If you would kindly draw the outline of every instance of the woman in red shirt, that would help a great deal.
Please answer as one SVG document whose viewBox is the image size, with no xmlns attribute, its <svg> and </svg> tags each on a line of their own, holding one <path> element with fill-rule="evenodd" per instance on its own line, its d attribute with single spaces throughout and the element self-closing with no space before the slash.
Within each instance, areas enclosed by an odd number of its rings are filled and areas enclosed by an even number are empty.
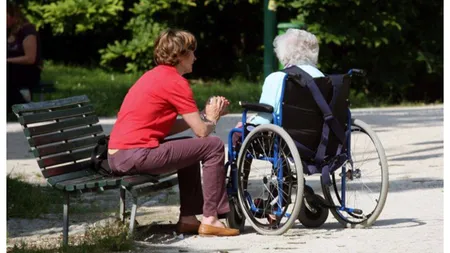
<svg viewBox="0 0 450 253">
<path fill-rule="evenodd" d="M 188 81 L 181 75 L 192 72 L 192 65 L 196 59 L 194 53 L 197 43 L 195 38 L 190 32 L 170 29 L 160 34 L 155 43 L 154 56 L 157 66 L 143 75 L 129 90 L 122 104 L 110 136 L 108 155 L 109 164 L 116 174 L 122 175 L 133 174 L 159 174 L 177 171 L 179 180 L 180 196 L 180 214 L 177 230 L 181 233 L 198 233 L 204 235 L 230 236 L 239 234 L 238 230 L 225 227 L 217 217 L 230 211 L 225 185 L 224 150 L 224 144 L 218 137 L 208 136 L 214 130 L 217 122 L 229 103 L 224 97 L 213 97 L 205 107 L 205 111 L 200 113 L 194 100 L 193 93 Z M 167 136 L 181 132 L 190 128 L 200 138 L 193 138 L 164 141 Z M 203 177 L 203 186 L 200 171 L 200 162 L 202 163 Z M 199 214 L 204 214 L 201 222 L 195 217 Z M 178 115 L 182 115 L 182 119 L 177 119 Z"/>
</svg>

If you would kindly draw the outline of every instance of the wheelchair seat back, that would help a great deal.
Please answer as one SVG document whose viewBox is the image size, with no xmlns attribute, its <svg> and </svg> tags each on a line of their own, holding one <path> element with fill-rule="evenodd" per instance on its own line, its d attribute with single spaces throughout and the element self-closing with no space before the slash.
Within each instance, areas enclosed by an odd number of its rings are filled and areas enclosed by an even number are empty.
<svg viewBox="0 0 450 253">
<path fill-rule="evenodd" d="M 323 131 L 325 120 L 323 112 L 314 98 L 311 90 L 304 83 L 311 78 L 306 72 L 297 70 L 300 68 L 295 66 L 282 71 L 288 73 L 285 80 L 284 93 L 282 103 L 282 126 L 296 142 L 300 143 L 311 151 L 315 153 L 319 146 L 322 139 Z M 348 75 L 335 75 L 313 79 L 325 101 L 330 107 L 332 114 L 337 120 L 339 126 L 346 132 L 348 121 L 348 108 L 349 104 L 348 100 L 350 83 L 351 79 Z M 328 139 L 326 146 L 325 156 L 333 157 L 337 154 L 339 145 L 342 144 L 341 154 L 346 148 L 346 143 L 342 143 L 333 130 L 334 129 L 330 129 Z M 314 159 L 303 150 L 299 149 L 302 159 L 307 158 Z M 298 68 L 293 71 L 292 68 Z"/>
</svg>

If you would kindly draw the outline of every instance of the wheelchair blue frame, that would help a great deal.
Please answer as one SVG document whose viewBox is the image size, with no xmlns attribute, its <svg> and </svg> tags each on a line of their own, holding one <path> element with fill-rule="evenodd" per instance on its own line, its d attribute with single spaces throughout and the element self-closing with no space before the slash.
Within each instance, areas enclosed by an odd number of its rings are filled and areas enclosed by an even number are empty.
<svg viewBox="0 0 450 253">
<path fill-rule="evenodd" d="M 225 166 L 226 175 L 228 175 L 228 167 L 230 167 L 230 178 L 228 179 L 227 190 L 228 196 L 237 196 L 238 179 L 237 168 L 236 162 L 237 163 L 238 154 L 235 149 L 234 151 L 232 139 L 234 133 L 241 133 L 241 141 L 244 142 L 245 136 L 244 127 L 240 128 L 232 128 L 228 136 L 228 160 Z M 341 189 L 342 195 L 340 201 L 341 206 L 337 208 L 341 211 L 345 211 L 349 213 L 359 213 L 360 210 L 348 207 L 345 206 L 346 181 L 346 177 L 344 176 L 341 179 Z M 346 131 L 347 135 L 347 154 L 348 162 L 353 163 L 351 156 L 350 143 L 351 145 L 351 123 L 352 119 L 350 109 L 348 109 L 348 126 Z M 277 114 L 276 110 L 272 114 L 273 120 L 273 124 L 282 127 L 282 113 Z M 282 188 L 283 180 L 283 166 L 278 171 L 277 179 L 279 188 Z M 274 150 L 275 155 L 273 159 L 266 157 L 262 159 L 272 160 L 275 170 L 278 166 L 278 162 L 276 160 L 278 149 L 277 145 L 275 145 Z M 254 204 L 251 198 L 248 194 L 246 197 L 253 212 L 262 212 Z M 241 120 L 242 122 L 242 127 L 247 121 L 247 117 L 248 109 L 244 109 Z M 278 210 L 273 213 L 276 215 L 281 215 L 282 198 L 278 198 Z M 350 77 L 354 74 L 364 74 L 362 70 L 352 69 L 347 73 Z M 283 82 L 281 101 L 283 101 L 284 95 L 285 82 Z M 342 167 L 342 175 L 346 174 L 346 163 Z M 282 104 L 280 104 L 279 111 L 282 112 Z M 285 212 L 284 216 L 288 217 L 291 215 Z"/>
</svg>

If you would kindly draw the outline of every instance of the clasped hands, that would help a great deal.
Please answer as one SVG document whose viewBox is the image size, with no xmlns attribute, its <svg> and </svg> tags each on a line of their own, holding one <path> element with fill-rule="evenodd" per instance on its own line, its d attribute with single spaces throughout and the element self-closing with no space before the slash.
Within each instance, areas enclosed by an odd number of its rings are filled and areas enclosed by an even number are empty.
<svg viewBox="0 0 450 253">
<path fill-rule="evenodd" d="M 225 115 L 229 112 L 227 109 L 230 103 L 225 97 L 221 96 L 214 96 L 209 98 L 209 100 L 206 104 L 204 111 L 206 119 L 214 123 L 217 123 L 221 116 Z"/>
</svg>

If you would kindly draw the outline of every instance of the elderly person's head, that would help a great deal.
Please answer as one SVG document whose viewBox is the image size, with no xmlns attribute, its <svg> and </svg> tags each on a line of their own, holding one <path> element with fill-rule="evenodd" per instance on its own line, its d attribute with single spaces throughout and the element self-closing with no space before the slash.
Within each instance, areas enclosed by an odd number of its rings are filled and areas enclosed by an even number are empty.
<svg viewBox="0 0 450 253">
<path fill-rule="evenodd" d="M 197 46 L 197 42 L 193 34 L 186 31 L 174 29 L 168 29 L 160 34 L 156 40 L 154 46 L 154 56 L 155 62 L 159 65 L 166 65 L 175 66 L 179 70 L 180 74 L 183 74 L 192 72 L 192 65 L 196 59 L 194 53 Z"/>
<path fill-rule="evenodd" d="M 273 43 L 275 52 L 279 61 L 285 66 L 290 65 L 310 65 L 315 66 L 317 65 L 319 50 L 319 45 L 316 36 L 306 31 L 297 29 L 288 29 L 285 34 L 278 35 L 275 39 Z"/>
</svg>

